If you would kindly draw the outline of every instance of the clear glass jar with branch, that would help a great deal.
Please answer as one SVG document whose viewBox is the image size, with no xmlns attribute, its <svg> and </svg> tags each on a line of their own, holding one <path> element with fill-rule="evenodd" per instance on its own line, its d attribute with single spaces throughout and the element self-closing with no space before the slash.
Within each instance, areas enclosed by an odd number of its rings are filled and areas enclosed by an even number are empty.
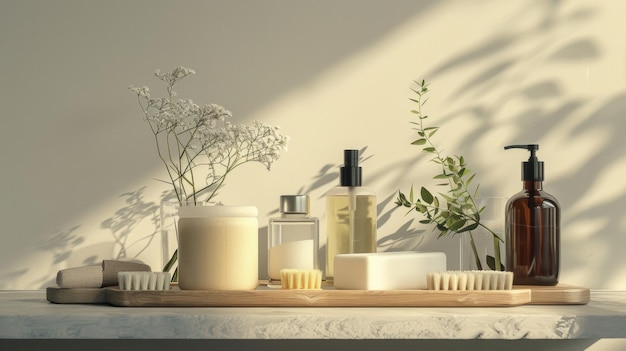
<svg viewBox="0 0 626 351">
<path fill-rule="evenodd" d="M 486 269 L 481 262 L 472 232 L 479 228 L 484 229 L 493 236 L 494 256 L 486 256 L 486 262 L 490 269 L 500 271 L 505 270 L 500 253 L 500 243 L 504 242 L 494 231 L 481 223 L 481 214 L 486 207 L 478 208 L 475 200 L 478 194 L 479 184 L 470 190 L 476 175 L 469 168 L 463 156 L 446 156 L 434 143 L 432 138 L 439 131 L 439 127 L 425 126 L 429 116 L 422 112 L 424 106 L 428 100 L 426 96 L 429 91 L 427 83 L 423 80 L 417 83 L 417 88 L 412 90 L 415 94 L 415 98 L 410 98 L 416 105 L 415 109 L 411 111 L 418 119 L 410 122 L 419 136 L 411 144 L 420 147 L 422 151 L 431 157 L 430 161 L 438 165 L 441 170 L 433 178 L 439 182 L 436 186 L 448 188 L 443 192 L 434 193 L 423 186 L 417 192 L 412 185 L 408 195 L 399 190 L 395 204 L 400 207 L 404 207 L 409 209 L 407 213 L 416 212 L 425 218 L 418 222 L 428 225 L 433 225 L 433 229 L 439 231 L 438 239 L 448 235 L 468 235 L 477 268 L 481 270 Z"/>
</svg>

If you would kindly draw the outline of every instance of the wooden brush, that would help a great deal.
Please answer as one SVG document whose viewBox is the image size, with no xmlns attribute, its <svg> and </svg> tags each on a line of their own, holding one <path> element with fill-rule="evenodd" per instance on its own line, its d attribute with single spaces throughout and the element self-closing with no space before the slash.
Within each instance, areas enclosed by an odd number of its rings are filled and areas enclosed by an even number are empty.
<svg viewBox="0 0 626 351">
<path fill-rule="evenodd" d="M 513 272 L 471 270 L 473 271 L 456 271 L 434 272 L 427 273 L 427 290 L 511 290 L 513 281 Z"/>
<path fill-rule="evenodd" d="M 281 281 L 281 285 L 283 289 L 321 289 L 321 285 L 322 271 L 315 269 L 280 269 Z"/>
</svg>

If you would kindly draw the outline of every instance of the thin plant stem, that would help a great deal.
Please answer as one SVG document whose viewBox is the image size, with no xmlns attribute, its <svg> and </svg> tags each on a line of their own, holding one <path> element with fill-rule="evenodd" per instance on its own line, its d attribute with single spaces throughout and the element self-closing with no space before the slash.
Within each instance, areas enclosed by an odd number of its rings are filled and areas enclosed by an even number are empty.
<svg viewBox="0 0 626 351">
<path fill-rule="evenodd" d="M 483 269 L 482 266 L 480 259 L 480 257 L 477 251 L 476 245 L 471 231 L 469 231 L 468 234 L 470 239 L 470 243 L 473 254 L 478 271 Z"/>
</svg>

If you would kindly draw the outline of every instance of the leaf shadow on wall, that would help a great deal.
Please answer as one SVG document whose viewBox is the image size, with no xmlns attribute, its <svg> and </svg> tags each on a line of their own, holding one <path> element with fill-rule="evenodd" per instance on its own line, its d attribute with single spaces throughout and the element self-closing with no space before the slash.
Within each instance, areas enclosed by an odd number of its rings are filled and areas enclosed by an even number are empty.
<svg viewBox="0 0 626 351">
<path fill-rule="evenodd" d="M 49 253 L 53 256 L 53 260 L 51 264 L 51 269 L 45 274 L 33 282 L 33 284 L 42 288 L 49 286 L 54 285 L 56 280 L 56 271 L 53 271 L 58 265 L 69 260 L 75 251 L 75 247 L 80 245 L 85 241 L 85 237 L 77 234 L 78 229 L 82 226 L 78 225 L 72 226 L 74 227 L 59 231 L 51 235 L 45 237 L 38 245 L 37 250 Z M 94 263 L 91 257 L 81 263 L 88 264 Z M 25 269 L 21 271 L 25 273 L 29 270 Z M 17 277 L 12 278 L 16 279 Z"/>
<path fill-rule="evenodd" d="M 626 109 L 626 92 L 614 97 L 595 111 L 581 124 L 571 131 L 569 137 L 575 140 L 591 130 L 602 130 L 606 136 L 600 149 L 584 163 L 558 181 L 551 185 L 561 204 L 566 204 L 564 220 L 568 222 L 583 225 L 587 222 L 596 224 L 594 230 L 574 233 L 561 230 L 562 240 L 568 244 L 562 248 L 562 259 L 570 268 L 582 270 L 592 262 L 599 268 L 593 276 L 587 277 L 593 286 L 601 286 L 615 282 L 615 278 L 624 275 L 624 265 L 617 262 L 623 255 L 623 248 L 626 244 L 626 238 L 618 233 L 624 233 L 623 210 L 626 206 L 626 187 L 623 180 L 623 173 L 626 166 L 626 148 L 621 131 L 624 130 L 623 113 Z M 595 196 L 595 192 L 609 184 L 615 191 L 600 198 Z M 563 155 L 567 161 L 577 155 Z"/>
<path fill-rule="evenodd" d="M 453 107 L 455 101 L 470 100 L 436 119 L 441 123 L 469 115 L 477 126 L 457 141 L 471 166 L 472 161 L 487 157 L 476 141 L 489 140 L 490 132 L 507 123 L 495 117 L 505 113 L 505 106 L 512 101 L 522 101 L 522 107 L 512 118 L 516 128 L 506 141 L 513 143 L 549 140 L 553 134 L 562 135 L 565 129 L 567 134 L 558 138 L 563 141 L 562 148 L 547 150 L 554 158 L 577 165 L 564 176 L 545 180 L 550 192 L 560 200 L 562 212 L 562 228 L 572 227 L 572 223 L 600 223 L 594 232 L 571 237 L 562 229 L 562 266 L 572 271 L 581 270 L 593 260 L 603 271 L 585 278 L 592 287 L 611 284 L 611 277 L 623 275 L 623 267 L 615 262 L 615 257 L 622 257 L 620 249 L 626 243 L 626 239 L 614 234 L 623 232 L 621 209 L 626 208 L 626 189 L 620 184 L 615 184 L 616 193 L 590 203 L 586 200 L 594 196 L 589 190 L 598 189 L 599 182 L 617 179 L 613 176 L 625 162 L 626 146 L 620 133 L 624 126 L 620 116 L 626 108 L 626 92 L 607 99 L 601 106 L 588 113 L 594 101 L 568 94 L 568 87 L 560 84 L 558 75 L 532 82 L 536 66 L 552 68 L 578 66 L 583 70 L 600 59 L 603 53 L 598 39 L 592 36 L 574 38 L 555 44 L 552 35 L 565 26 L 580 24 L 593 18 L 595 12 L 588 8 L 581 8 L 569 13 L 559 10 L 559 2 L 547 3 L 544 18 L 530 30 L 519 32 L 507 29 L 495 34 L 483 42 L 451 58 L 423 76 L 430 81 L 436 80 L 438 76 L 472 70 L 480 64 L 491 63 L 466 80 L 459 83 L 460 88 L 448 95 L 447 99 Z M 594 140 L 594 156 L 578 155 L 575 150 L 580 149 L 577 141 L 601 134 L 601 140 Z M 514 56 L 506 50 L 518 47 L 529 40 L 534 42 L 533 51 L 521 56 Z M 481 183 L 482 191 L 497 193 L 499 185 Z M 572 129 L 570 121 L 576 121 L 582 114 L 586 118 Z M 485 100 L 479 97 L 495 93 L 498 98 Z M 581 250 L 587 244 L 593 245 L 593 251 Z M 420 157 L 412 157 L 406 164 L 416 161 Z"/>
<path fill-rule="evenodd" d="M 85 240 L 85 236 L 78 233 L 81 226 L 77 225 L 46 237 L 39 246 L 38 250 L 53 254 L 53 259 L 48 272 L 32 283 L 41 288 L 56 285 L 56 274 L 60 265 L 68 268 L 102 263 L 102 259 L 137 259 L 152 245 L 158 244 L 157 240 L 160 233 L 160 204 L 153 201 L 146 201 L 144 195 L 147 185 L 133 191 L 127 192 L 120 195 L 126 205 L 115 211 L 112 216 L 102 221 L 100 227 L 110 232 L 112 240 L 107 242 L 94 244 L 77 249 Z M 10 279 L 14 280 L 27 273 L 28 268 L 5 275 Z M 164 191 L 161 196 L 160 201 L 166 201 L 175 199 L 173 192 Z M 147 219 L 148 229 L 139 226 L 145 225 Z"/>
<path fill-rule="evenodd" d="M 139 256 L 143 252 L 152 244 L 159 233 L 160 221 L 160 205 L 152 201 L 145 201 L 144 196 L 146 185 L 134 191 L 124 193 L 119 196 L 123 198 L 126 205 L 115 212 L 113 216 L 104 220 L 101 224 L 101 228 L 109 230 L 114 240 L 116 254 L 114 259 L 119 259 Z M 143 234 L 139 237 L 135 237 L 137 227 L 147 219 L 149 221 L 151 230 Z M 168 198 L 169 194 L 165 193 L 161 195 L 163 199 Z"/>
</svg>

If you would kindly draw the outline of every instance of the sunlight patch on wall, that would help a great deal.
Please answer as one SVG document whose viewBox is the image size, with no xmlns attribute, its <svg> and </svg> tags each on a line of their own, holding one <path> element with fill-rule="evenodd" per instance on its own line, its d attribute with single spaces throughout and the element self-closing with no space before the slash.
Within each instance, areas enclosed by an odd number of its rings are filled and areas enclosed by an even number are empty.
<svg viewBox="0 0 626 351">
<path fill-rule="evenodd" d="M 591 187 L 584 190 L 581 200 L 573 205 L 569 210 L 569 215 L 572 216 L 583 213 L 589 208 L 597 207 L 601 205 L 622 197 L 626 194 L 626 182 L 624 182 L 624 174 L 626 174 L 626 156 L 620 159 L 612 161 L 604 169 L 600 170 Z"/>
</svg>

